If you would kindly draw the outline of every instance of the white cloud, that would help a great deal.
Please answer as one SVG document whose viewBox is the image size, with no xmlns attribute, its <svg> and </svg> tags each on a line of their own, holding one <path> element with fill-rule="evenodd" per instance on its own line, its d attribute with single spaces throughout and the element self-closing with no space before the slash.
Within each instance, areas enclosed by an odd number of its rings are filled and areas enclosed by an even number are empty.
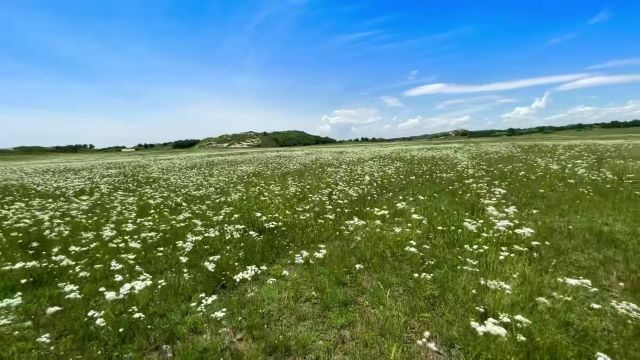
<svg viewBox="0 0 640 360">
<path fill-rule="evenodd" d="M 562 113 L 543 118 L 542 122 L 546 124 L 565 124 L 583 122 L 581 123 L 604 122 L 615 120 L 624 121 L 640 118 L 640 100 L 630 100 L 625 105 L 619 106 L 597 107 L 583 105 L 571 108 Z"/>
<path fill-rule="evenodd" d="M 627 66 L 640 65 L 640 56 L 635 58 L 617 59 L 608 61 L 603 63 L 594 65 L 587 68 L 589 70 L 596 70 L 610 68 Z"/>
<path fill-rule="evenodd" d="M 408 90 L 403 94 L 406 96 L 413 96 L 437 94 L 451 94 L 472 93 L 509 90 L 536 86 L 560 83 L 573 81 L 587 77 L 591 74 L 581 73 L 569 74 L 541 77 L 521 79 L 477 85 L 465 85 L 442 83 L 429 84 L 421 86 Z"/>
<path fill-rule="evenodd" d="M 412 70 L 407 77 L 407 80 L 416 80 L 419 74 L 419 70 Z"/>
<path fill-rule="evenodd" d="M 382 96 L 380 99 L 385 103 L 387 107 L 403 107 L 404 105 L 398 98 L 391 96 Z"/>
<path fill-rule="evenodd" d="M 351 109 L 341 109 L 333 111 L 331 115 L 323 115 L 322 120 L 325 124 L 333 125 L 334 124 L 343 124 L 360 125 L 373 123 L 379 121 L 381 118 L 379 110 L 374 108 L 355 108 Z"/>
<path fill-rule="evenodd" d="M 575 38 L 579 37 L 580 33 L 572 32 L 574 33 L 569 33 L 565 34 L 555 37 L 548 41 L 547 45 L 550 46 L 558 45 L 558 44 L 575 39 Z"/>
<path fill-rule="evenodd" d="M 434 107 L 437 109 L 444 109 L 453 106 L 481 103 L 485 105 L 493 105 L 491 106 L 502 104 L 511 103 L 516 101 L 515 99 L 500 97 L 502 96 L 491 95 L 486 96 L 480 96 L 464 98 L 451 99 L 440 102 Z"/>
<path fill-rule="evenodd" d="M 370 31 L 366 31 L 346 34 L 340 35 L 335 39 L 338 44 L 346 44 L 358 42 L 362 42 L 372 40 L 374 40 L 377 36 L 385 34 L 385 30 L 374 30 Z"/>
<path fill-rule="evenodd" d="M 603 10 L 588 21 L 588 25 L 593 25 L 606 22 L 610 20 L 612 16 L 611 12 L 607 10 Z"/>
<path fill-rule="evenodd" d="M 327 124 L 323 124 L 319 126 L 318 126 L 316 130 L 319 135 L 321 135 L 325 136 L 331 133 L 332 127 L 331 129 L 331 125 Z"/>
<path fill-rule="evenodd" d="M 403 130 L 409 130 L 417 128 L 421 126 L 422 124 L 422 119 L 423 118 L 419 117 L 417 118 L 413 118 L 406 121 L 397 125 L 398 129 Z"/>
<path fill-rule="evenodd" d="M 624 75 L 611 75 L 593 76 L 572 81 L 564 84 L 555 88 L 555 90 L 562 91 L 579 89 L 584 88 L 600 86 L 629 83 L 640 82 L 640 74 L 628 74 Z"/>
<path fill-rule="evenodd" d="M 406 121 L 397 125 L 398 130 L 407 131 L 420 129 L 424 131 L 444 131 L 453 129 L 466 124 L 470 121 L 470 116 L 466 115 L 467 116 L 455 117 L 424 117 L 420 116 L 409 119 Z"/>
<path fill-rule="evenodd" d="M 516 107 L 513 111 L 503 114 L 502 118 L 506 120 L 517 120 L 522 119 L 529 118 L 540 110 L 546 108 L 550 102 L 550 94 L 551 93 L 547 92 L 541 97 L 536 98 L 530 106 Z"/>
</svg>

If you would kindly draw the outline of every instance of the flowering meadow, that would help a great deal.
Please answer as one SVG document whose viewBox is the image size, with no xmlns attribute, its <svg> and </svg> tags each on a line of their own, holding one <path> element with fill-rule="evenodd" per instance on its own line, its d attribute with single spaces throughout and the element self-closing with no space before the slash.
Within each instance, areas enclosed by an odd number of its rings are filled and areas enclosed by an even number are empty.
<svg viewBox="0 0 640 360">
<path fill-rule="evenodd" d="M 477 358 L 640 359 L 640 143 L 631 141 L 576 142 L 492 142 L 430 145 L 425 143 L 311 147 L 282 150 L 233 150 L 25 156 L 0 156 L 0 357 L 10 359 L 51 359 L 388 358 L 473 359 Z"/>
</svg>

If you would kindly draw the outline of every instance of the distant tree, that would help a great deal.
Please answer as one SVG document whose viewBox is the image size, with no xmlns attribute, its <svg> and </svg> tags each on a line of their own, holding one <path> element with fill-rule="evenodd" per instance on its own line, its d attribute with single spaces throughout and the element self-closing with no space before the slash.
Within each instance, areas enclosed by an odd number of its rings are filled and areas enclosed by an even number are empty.
<svg viewBox="0 0 640 360">
<path fill-rule="evenodd" d="M 182 140 L 174 141 L 172 144 L 172 148 L 177 149 L 181 149 L 190 148 L 194 146 L 200 142 L 200 140 L 196 139 L 184 139 L 186 140 Z"/>
<path fill-rule="evenodd" d="M 101 148 L 97 149 L 97 151 L 103 152 L 120 151 L 126 148 L 125 146 L 113 146 L 109 147 Z"/>
</svg>

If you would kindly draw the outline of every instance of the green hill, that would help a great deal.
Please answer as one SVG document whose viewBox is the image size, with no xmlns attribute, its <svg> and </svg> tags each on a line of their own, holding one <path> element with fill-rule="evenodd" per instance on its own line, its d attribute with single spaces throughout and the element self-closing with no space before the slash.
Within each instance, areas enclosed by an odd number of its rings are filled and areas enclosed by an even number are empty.
<svg viewBox="0 0 640 360">
<path fill-rule="evenodd" d="M 195 147 L 200 148 L 213 148 L 228 147 L 235 148 L 258 147 L 276 147 L 299 146 L 333 143 L 337 141 L 331 138 L 312 135 L 302 131 L 292 130 L 287 131 L 267 132 L 246 132 L 234 134 L 227 134 L 216 137 L 205 138 Z"/>
</svg>

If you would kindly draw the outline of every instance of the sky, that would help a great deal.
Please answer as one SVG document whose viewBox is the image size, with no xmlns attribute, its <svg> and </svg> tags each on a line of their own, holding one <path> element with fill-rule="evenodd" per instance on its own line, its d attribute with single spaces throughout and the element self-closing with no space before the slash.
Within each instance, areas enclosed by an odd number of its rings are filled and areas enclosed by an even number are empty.
<svg viewBox="0 0 640 360">
<path fill-rule="evenodd" d="M 243 131 L 270 131 L 296 129 L 337 138 L 406 136 L 452 130 L 520 127 L 640 119 L 640 1 L 543 0 L 533 1 L 442 1 L 216 0 L 112 0 L 0 1 L 0 147 L 92 143 L 100 147 L 207 137 Z"/>
</svg>

